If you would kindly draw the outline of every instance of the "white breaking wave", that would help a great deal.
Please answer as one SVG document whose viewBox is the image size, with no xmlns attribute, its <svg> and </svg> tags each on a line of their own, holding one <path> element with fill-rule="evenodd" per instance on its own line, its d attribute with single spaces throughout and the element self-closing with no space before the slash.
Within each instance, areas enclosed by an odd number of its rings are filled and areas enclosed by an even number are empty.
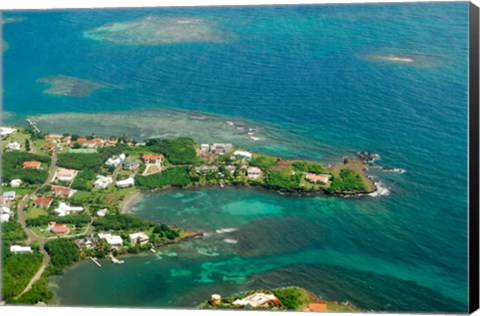
<svg viewBox="0 0 480 316">
<path fill-rule="evenodd" d="M 227 233 L 229 233 L 233 232 L 238 231 L 238 228 L 223 228 L 221 229 L 217 229 L 216 232 L 220 234 Z"/>
<path fill-rule="evenodd" d="M 234 244 L 238 243 L 238 240 L 232 239 L 224 239 L 223 241 L 230 244 Z"/>
<path fill-rule="evenodd" d="M 390 190 L 383 182 L 379 181 L 374 183 L 377 189 L 373 192 L 369 194 L 370 196 L 375 197 L 381 196 L 385 196 L 390 194 Z"/>
</svg>

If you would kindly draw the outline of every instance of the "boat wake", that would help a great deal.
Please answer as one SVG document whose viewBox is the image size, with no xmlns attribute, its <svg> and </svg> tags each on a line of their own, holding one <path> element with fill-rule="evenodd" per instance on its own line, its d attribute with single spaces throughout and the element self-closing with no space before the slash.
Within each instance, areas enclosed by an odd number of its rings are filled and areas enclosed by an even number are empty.
<svg viewBox="0 0 480 316">
<path fill-rule="evenodd" d="M 232 239 L 224 239 L 223 241 L 230 244 L 234 244 L 238 243 L 238 240 Z"/>
</svg>

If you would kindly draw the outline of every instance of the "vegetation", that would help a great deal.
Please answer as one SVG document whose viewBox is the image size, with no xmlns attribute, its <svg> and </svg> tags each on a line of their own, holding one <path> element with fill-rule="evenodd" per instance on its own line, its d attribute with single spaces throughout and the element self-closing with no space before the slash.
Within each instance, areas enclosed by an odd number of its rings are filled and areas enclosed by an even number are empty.
<svg viewBox="0 0 480 316">
<path fill-rule="evenodd" d="M 135 180 L 138 186 L 143 189 L 150 189 L 161 188 L 168 185 L 176 187 L 182 187 L 191 184 L 191 179 L 189 176 L 189 172 L 188 167 L 172 167 L 174 168 L 169 168 L 164 171 L 163 172 L 148 176 L 136 176 Z"/>
<path fill-rule="evenodd" d="M 80 252 L 78 248 L 73 239 L 59 238 L 57 239 L 49 240 L 45 245 L 45 249 L 49 254 L 51 259 L 50 264 L 48 268 L 48 274 L 60 274 L 64 269 L 66 267 L 71 265 L 75 262 L 79 260 L 79 256 Z"/>
<path fill-rule="evenodd" d="M 25 293 L 15 301 L 15 303 L 24 304 L 35 304 L 39 302 L 47 302 L 53 297 L 53 293 L 48 290 L 48 283 L 45 277 L 43 276 L 33 284 L 31 289 Z"/>
<path fill-rule="evenodd" d="M 85 170 L 80 170 L 75 177 L 75 178 L 71 186 L 72 189 L 78 190 L 89 191 L 92 187 L 90 183 L 89 182 L 95 179 L 96 175 L 95 171 L 91 169 L 83 169 Z"/>
<path fill-rule="evenodd" d="M 3 286 L 2 284 L 3 294 L 3 299 L 9 301 L 20 293 L 27 285 L 30 280 L 39 269 L 42 262 L 42 255 L 39 253 L 28 253 L 16 254 L 10 253 L 9 248 L 5 248 L 2 257 L 3 261 L 2 276 Z"/>
<path fill-rule="evenodd" d="M 302 189 L 300 183 L 302 176 L 301 174 L 293 174 L 282 172 L 271 171 L 268 174 L 263 185 L 265 188 L 284 191 L 297 191 Z"/>
<path fill-rule="evenodd" d="M 296 161 L 292 163 L 292 166 L 296 171 L 307 172 L 318 174 L 325 173 L 325 170 L 320 164 L 312 162 L 302 161 Z"/>
<path fill-rule="evenodd" d="M 103 155 L 98 153 L 86 154 L 82 154 L 67 153 L 58 155 L 57 164 L 60 167 L 71 169 L 81 170 L 86 169 L 92 169 L 90 170 L 98 171 L 105 161 Z"/>
<path fill-rule="evenodd" d="M 146 144 L 150 150 L 154 152 L 163 154 L 167 158 L 170 163 L 175 164 L 192 164 L 196 162 L 196 156 L 195 143 L 193 139 L 184 137 L 180 137 L 175 139 L 149 139 Z"/>
<path fill-rule="evenodd" d="M 26 239 L 27 237 L 26 233 L 18 222 L 14 221 L 10 221 L 8 222 L 2 223 L 1 229 L 2 235 L 2 241 L 4 244 L 10 245 L 16 243 L 17 241 L 21 241 Z M 5 250 L 8 247 L 4 247 Z"/>
<path fill-rule="evenodd" d="M 43 163 L 50 163 L 50 158 L 48 157 L 33 154 L 19 151 L 12 151 L 3 153 L 2 158 L 3 167 L 2 168 L 3 173 L 2 176 L 4 182 L 8 182 L 14 179 L 21 179 L 25 183 L 33 185 L 36 184 L 42 184 L 47 179 L 48 175 L 48 171 L 41 169 L 26 169 L 22 167 L 23 162 L 28 161 L 34 160 L 39 161 Z"/>
<path fill-rule="evenodd" d="M 349 192 L 353 192 L 366 191 L 367 188 L 363 180 L 360 175 L 356 172 L 350 169 L 342 169 L 338 177 L 334 177 L 331 184 L 327 192 L 334 193 Z"/>
<path fill-rule="evenodd" d="M 254 155 L 249 164 L 251 166 L 253 166 L 258 167 L 262 169 L 268 169 L 274 167 L 278 158 L 270 156 L 262 155 Z"/>
<path fill-rule="evenodd" d="M 278 289 L 273 291 L 274 295 L 278 297 L 281 303 L 281 306 L 287 309 L 292 310 L 298 310 L 308 305 L 311 300 L 306 290 L 300 288 L 292 287 L 290 288 L 284 288 Z"/>
</svg>

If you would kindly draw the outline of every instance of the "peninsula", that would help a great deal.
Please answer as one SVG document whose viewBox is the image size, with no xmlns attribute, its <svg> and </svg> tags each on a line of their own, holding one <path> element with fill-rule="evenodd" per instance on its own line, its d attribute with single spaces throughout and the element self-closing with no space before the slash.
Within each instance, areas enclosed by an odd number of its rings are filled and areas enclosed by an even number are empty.
<svg viewBox="0 0 480 316">
<path fill-rule="evenodd" d="M 296 195 L 322 194 L 333 195 L 359 195 L 375 191 L 375 185 L 365 172 L 364 158 L 345 159 L 339 164 L 327 167 L 315 161 L 291 160 L 255 153 L 228 143 L 198 144 L 192 139 L 183 137 L 172 139 L 150 139 L 141 144 L 127 135 L 103 138 L 93 134 L 84 137 L 68 133 L 59 135 L 42 132 L 29 120 L 30 128 L 15 127 L 2 129 L 3 169 L 2 197 L 0 201 L 3 236 L 3 301 L 7 303 L 31 304 L 46 303 L 52 296 L 48 289 L 48 276 L 61 274 L 65 268 L 82 259 L 90 259 L 99 266 L 97 258 L 109 257 L 113 263 L 123 263 L 117 256 L 145 251 L 155 252 L 161 246 L 201 236 L 200 232 L 193 232 L 161 223 L 146 221 L 122 211 L 134 193 L 178 187 L 187 188 L 205 186 L 251 186 Z"/>
</svg>

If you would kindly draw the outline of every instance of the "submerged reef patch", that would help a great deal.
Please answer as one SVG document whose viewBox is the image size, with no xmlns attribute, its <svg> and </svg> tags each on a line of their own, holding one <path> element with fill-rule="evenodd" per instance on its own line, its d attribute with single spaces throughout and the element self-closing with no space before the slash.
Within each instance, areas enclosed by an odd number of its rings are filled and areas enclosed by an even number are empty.
<svg viewBox="0 0 480 316">
<path fill-rule="evenodd" d="M 87 96 L 94 91 L 100 89 L 118 89 L 119 87 L 114 85 L 105 83 L 101 83 L 69 76 L 61 75 L 53 75 L 51 76 L 43 77 L 36 80 L 36 82 L 49 85 L 51 86 L 42 92 L 48 94 L 65 96 L 82 97 Z"/>
<path fill-rule="evenodd" d="M 118 44 L 125 45 L 161 45 L 175 43 L 198 42 L 202 42 L 221 43 L 226 41 L 226 35 L 217 24 L 216 22 L 210 20 L 190 17 L 169 17 L 149 16 L 137 20 L 122 22 L 110 23 L 84 32 L 83 35 L 86 38 L 99 41 L 107 41 Z"/>
</svg>

